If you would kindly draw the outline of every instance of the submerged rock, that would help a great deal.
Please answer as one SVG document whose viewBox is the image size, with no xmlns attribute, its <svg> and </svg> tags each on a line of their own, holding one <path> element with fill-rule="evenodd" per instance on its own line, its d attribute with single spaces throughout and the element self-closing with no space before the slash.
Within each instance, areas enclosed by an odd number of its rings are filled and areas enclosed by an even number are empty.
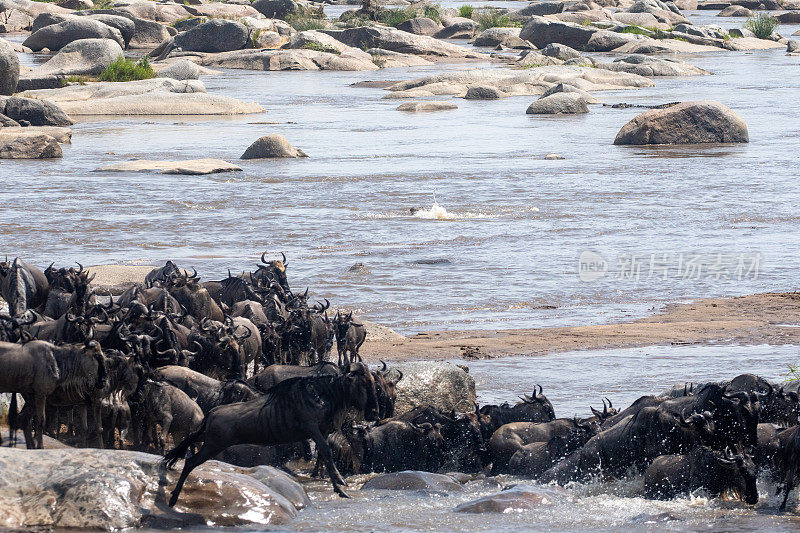
<svg viewBox="0 0 800 533">
<path fill-rule="evenodd" d="M 550 487 L 539 487 L 520 485 L 498 493 L 480 498 L 460 505 L 454 509 L 454 512 L 479 514 L 488 513 L 504 513 L 536 509 L 545 506 L 551 505 L 563 499 L 565 494 L 564 490 Z"/>
<path fill-rule="evenodd" d="M 404 413 L 416 407 L 424 405 L 432 405 L 443 411 L 448 412 L 454 409 L 462 412 L 474 410 L 475 392 L 475 382 L 469 374 L 457 366 L 449 363 L 421 361 L 415 362 L 400 363 L 395 366 L 403 373 L 403 379 L 396 385 L 397 397 L 395 410 L 397 415 Z"/>
<path fill-rule="evenodd" d="M 449 102 L 433 101 L 429 101 L 427 102 L 410 102 L 399 105 L 396 110 L 410 112 L 425 112 L 449 110 L 458 109 L 457 105 Z"/>
<path fill-rule="evenodd" d="M 109 530 L 139 527 L 242 526 L 285 524 L 297 515 L 297 510 L 307 504 L 302 487 L 287 476 L 276 471 L 252 470 L 241 469 L 215 461 L 205 463 L 191 474 L 175 509 L 167 508 L 165 499 L 176 481 L 179 471 L 164 471 L 160 464 L 162 457 L 138 452 L 107 450 L 18 450 L 2 448 L 0 454 L 0 524 L 7 528 L 71 528 Z"/>
<path fill-rule="evenodd" d="M 626 72 L 648 77 L 661 76 L 689 76 L 710 74 L 710 72 L 685 62 L 668 58 L 658 58 L 640 54 L 633 54 L 628 56 L 616 59 L 612 62 L 608 63 L 597 61 L 594 62 L 595 67 L 607 70 Z"/>
<path fill-rule="evenodd" d="M 453 478 L 446 475 L 420 471 L 404 471 L 379 475 L 370 479 L 362 486 L 362 490 L 399 490 L 455 492 L 463 491 L 463 486 Z"/>
<path fill-rule="evenodd" d="M 750 141 L 746 124 L 739 116 L 726 106 L 713 100 L 681 103 L 664 109 L 654 109 L 640 114 L 621 128 L 614 142 L 617 145 L 673 144 L 720 143 L 746 143 Z"/>
<path fill-rule="evenodd" d="M 97 171 L 125 172 L 135 172 L 158 171 L 163 174 L 172 174 L 201 175 L 224 172 L 241 171 L 241 167 L 219 159 L 200 159 L 180 161 L 154 161 L 141 159 L 115 163 L 98 168 Z"/>
<path fill-rule="evenodd" d="M 308 157 L 303 151 L 292 146 L 283 135 L 275 134 L 271 134 L 260 138 L 250 145 L 240 159 L 288 158 L 295 158 Z"/>
</svg>

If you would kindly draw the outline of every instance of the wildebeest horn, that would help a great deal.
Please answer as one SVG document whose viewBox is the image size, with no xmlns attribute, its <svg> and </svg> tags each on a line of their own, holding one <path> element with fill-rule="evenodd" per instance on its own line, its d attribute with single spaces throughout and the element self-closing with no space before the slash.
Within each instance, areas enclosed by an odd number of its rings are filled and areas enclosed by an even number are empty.
<svg viewBox="0 0 800 533">
<path fill-rule="evenodd" d="M 387 369 L 387 364 L 382 360 L 379 361 L 382 363 L 382 367 L 380 371 L 380 372 L 385 373 Z"/>
<path fill-rule="evenodd" d="M 84 267 L 80 264 L 82 263 L 77 262 L 76 263 L 79 267 L 79 269 L 78 274 L 82 273 L 84 269 Z"/>
<path fill-rule="evenodd" d="M 602 420 L 603 418 L 603 413 L 600 412 L 595 409 L 590 405 L 590 410 L 598 419 Z"/>
<path fill-rule="evenodd" d="M 93 340 L 95 332 L 93 326 L 90 326 L 85 338 L 85 342 L 88 343 Z"/>
<path fill-rule="evenodd" d="M 187 279 L 194 279 L 198 277 L 198 274 L 195 268 L 193 266 L 192 269 L 193 273 L 192 276 L 188 276 Z"/>
<path fill-rule="evenodd" d="M 611 400 L 606 397 L 603 398 L 608 402 L 608 409 L 612 409 L 613 408 L 613 404 L 612 404 Z"/>
<path fill-rule="evenodd" d="M 262 253 L 261 258 L 261 262 L 266 265 L 269 265 L 265 258 L 267 252 L 266 251 Z"/>
<path fill-rule="evenodd" d="M 285 268 L 288 265 L 285 254 L 282 252 L 281 251 L 282 261 L 282 262 Z"/>
</svg>

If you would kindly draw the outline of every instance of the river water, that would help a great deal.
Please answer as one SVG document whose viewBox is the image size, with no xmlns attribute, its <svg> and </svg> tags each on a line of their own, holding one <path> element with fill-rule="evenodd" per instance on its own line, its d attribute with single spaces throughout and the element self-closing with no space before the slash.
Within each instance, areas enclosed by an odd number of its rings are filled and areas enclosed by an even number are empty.
<svg viewBox="0 0 800 533">
<path fill-rule="evenodd" d="M 252 267 L 263 250 L 288 253 L 290 283 L 404 333 L 430 329 L 499 328 L 599 323 L 640 316 L 668 301 L 795 289 L 800 247 L 796 151 L 800 121 L 798 57 L 786 57 L 783 49 L 748 53 L 711 52 L 686 57 L 715 75 L 656 80 L 656 88 L 597 93 L 606 103 L 656 104 L 703 99 L 721 100 L 747 122 L 752 142 L 745 145 L 664 148 L 618 147 L 611 144 L 620 127 L 642 110 L 593 106 L 588 116 L 536 117 L 524 114 L 533 96 L 489 101 L 456 100 L 457 111 L 411 115 L 394 110 L 401 101 L 382 99 L 385 90 L 349 87 L 361 80 L 403 80 L 445 70 L 493 66 L 477 64 L 391 69 L 374 72 L 256 72 L 233 70 L 203 80 L 209 91 L 261 103 L 267 114 L 236 117 L 126 117 L 81 119 L 74 127 L 73 143 L 58 161 L 3 161 L 1 165 L 0 255 L 21 256 L 36 263 L 158 263 L 171 258 L 211 279 Z M 235 161 L 253 140 L 267 133 L 281 133 L 311 156 L 306 160 L 240 161 L 245 172 L 198 177 L 135 173 L 94 173 L 106 163 L 134 158 L 177 159 L 216 157 Z M 599 280 L 580 281 L 578 259 L 584 251 L 598 252 L 610 270 Z M 550 152 L 564 155 L 565 161 L 542 160 Z M 724 19 L 723 27 L 741 26 L 742 20 Z M 348 271 L 356 263 L 364 263 L 366 270 Z M 720 22 L 702 11 L 703 22 Z M 409 207 L 426 208 L 412 217 Z"/>
</svg>

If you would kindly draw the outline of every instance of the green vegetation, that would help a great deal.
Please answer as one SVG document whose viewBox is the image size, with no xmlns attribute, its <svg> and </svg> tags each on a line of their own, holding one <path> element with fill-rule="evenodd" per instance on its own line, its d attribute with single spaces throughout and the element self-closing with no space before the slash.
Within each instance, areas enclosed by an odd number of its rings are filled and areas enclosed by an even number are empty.
<svg viewBox="0 0 800 533">
<path fill-rule="evenodd" d="M 64 87 L 70 84 L 86 85 L 87 82 L 92 81 L 89 77 L 85 76 L 72 75 L 67 77 L 58 79 L 58 83 L 59 87 Z"/>
<path fill-rule="evenodd" d="M 487 12 L 479 13 L 476 19 L 482 31 L 494 27 L 521 27 L 521 23 L 510 19 L 508 16 L 497 11 L 493 10 Z"/>
<path fill-rule="evenodd" d="M 176 27 L 177 24 L 184 21 L 189 20 L 196 18 L 194 15 L 189 15 L 189 16 L 179 19 L 170 24 L 171 25 L 169 26 Z"/>
<path fill-rule="evenodd" d="M 625 27 L 619 30 L 618 29 L 619 33 L 634 34 L 649 36 L 652 36 L 654 33 L 654 31 L 647 28 L 642 27 L 634 25 Z"/>
<path fill-rule="evenodd" d="M 382 10 L 377 14 L 381 22 L 388 26 L 396 27 L 402 23 L 413 18 L 417 15 L 416 11 L 407 9 L 394 8 Z"/>
<path fill-rule="evenodd" d="M 768 12 L 758 12 L 747 18 L 744 27 L 753 32 L 758 39 L 766 39 L 770 38 L 779 24 L 779 21 Z"/>
<path fill-rule="evenodd" d="M 340 55 L 341 53 L 338 49 L 332 46 L 319 43 L 315 42 L 306 42 L 301 48 L 320 52 L 325 52 L 333 54 Z"/>
<path fill-rule="evenodd" d="M 262 28 L 256 28 L 251 31 L 250 36 L 250 44 L 252 48 L 258 48 L 258 41 L 260 36 L 262 32 Z"/>
<path fill-rule="evenodd" d="M 328 25 L 324 17 L 323 18 L 316 16 L 311 16 L 307 15 L 289 15 L 284 19 L 288 23 L 297 31 L 304 31 L 324 29 L 328 27 Z"/>
<path fill-rule="evenodd" d="M 473 13 L 475 8 L 471 5 L 462 5 L 459 9 L 459 16 L 465 18 L 472 18 Z"/>
<path fill-rule="evenodd" d="M 422 16 L 433 20 L 436 22 L 441 22 L 441 14 L 439 6 L 434 4 L 430 4 L 425 6 L 422 12 Z"/>
<path fill-rule="evenodd" d="M 788 371 L 785 375 L 786 379 L 785 381 L 787 382 L 800 381 L 800 365 L 794 364 L 788 364 Z"/>
<path fill-rule="evenodd" d="M 135 62 L 122 56 L 121 56 L 100 74 L 100 81 L 119 82 L 133 81 L 153 78 L 156 74 L 146 56 Z"/>
</svg>

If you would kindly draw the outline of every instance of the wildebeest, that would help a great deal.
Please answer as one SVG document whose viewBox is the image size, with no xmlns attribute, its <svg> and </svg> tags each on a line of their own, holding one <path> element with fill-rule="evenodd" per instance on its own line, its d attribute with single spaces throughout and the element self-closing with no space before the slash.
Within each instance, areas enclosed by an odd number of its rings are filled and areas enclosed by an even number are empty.
<svg viewBox="0 0 800 533">
<path fill-rule="evenodd" d="M 167 436 L 171 435 L 176 445 L 198 430 L 203 422 L 203 412 L 195 402 L 185 393 L 176 387 L 166 383 L 162 383 L 151 380 L 147 380 L 142 388 L 141 395 L 134 404 L 134 425 L 137 444 L 144 448 L 151 447 L 158 453 L 164 453 Z"/>
<path fill-rule="evenodd" d="M 403 373 L 396 369 L 388 371 L 386 363 L 382 361 L 382 369 L 373 372 L 378 397 L 379 411 L 379 419 L 390 418 L 394 416 L 394 412 L 396 399 L 396 385 L 403 377 Z"/>
<path fill-rule="evenodd" d="M 779 485 L 777 495 L 783 489 L 784 495 L 779 511 L 785 511 L 790 492 L 796 487 L 800 473 L 800 426 L 796 425 L 779 433 L 778 437 L 780 444 L 780 451 L 778 455 L 778 460 L 782 475 L 782 483 Z"/>
<path fill-rule="evenodd" d="M 353 321 L 352 312 L 346 315 L 337 312 L 334 321 L 334 325 L 336 337 L 338 357 L 340 365 L 349 362 L 361 361 L 359 350 L 361 346 L 365 341 L 367 333 L 363 324 Z"/>
<path fill-rule="evenodd" d="M 145 276 L 144 285 L 146 288 L 159 287 L 165 284 L 174 277 L 180 275 L 180 270 L 174 262 L 170 260 L 168 260 L 163 267 L 155 268 Z"/>
<path fill-rule="evenodd" d="M 45 341 L 32 341 L 25 344 L 16 344 L 0 342 L 0 392 L 12 393 L 12 408 L 9 414 L 9 424 L 12 428 L 17 425 L 16 416 L 16 393 L 20 393 L 25 401 L 26 407 L 30 405 L 31 417 L 30 424 L 24 425 L 26 443 L 28 448 L 43 448 L 43 428 L 45 420 L 45 406 L 48 396 L 53 393 L 60 378 L 60 373 L 54 353 L 55 346 Z"/>
<path fill-rule="evenodd" d="M 711 496 L 716 497 L 731 492 L 750 505 L 758 503 L 759 498 L 756 483 L 757 474 L 755 465 L 750 457 L 742 454 L 733 454 L 728 450 L 724 453 L 699 445 L 689 453 L 684 455 L 663 455 L 655 459 L 645 473 L 644 484 L 645 497 L 655 499 L 671 499 L 677 496 L 684 495 L 699 489 L 705 489 Z"/>
<path fill-rule="evenodd" d="M 512 456 L 524 446 L 536 442 L 542 442 L 559 441 L 561 449 L 560 453 L 556 453 L 554 459 L 565 456 L 585 443 L 599 431 L 596 423 L 583 423 L 575 419 L 569 419 L 563 418 L 544 423 L 516 422 L 503 425 L 491 437 L 487 445 L 493 464 L 493 472 L 501 472 L 507 467 Z"/>
<path fill-rule="evenodd" d="M 548 422 L 555 419 L 555 413 L 551 403 L 542 392 L 542 387 L 538 386 L 539 391 L 538 394 L 535 387 L 531 396 L 523 395 L 518 403 L 512 406 L 506 403 L 499 405 L 485 405 L 480 408 L 480 413 L 490 418 L 493 426 L 492 433 L 505 424 L 516 422 Z"/>
<path fill-rule="evenodd" d="M 342 375 L 292 379 L 284 381 L 272 388 L 262 397 L 248 402 L 225 405 L 215 408 L 206 416 L 200 429 L 186 438 L 165 456 L 165 466 L 172 467 L 195 442 L 202 440 L 204 444 L 196 454 L 187 459 L 169 503 L 171 507 L 176 503 L 186 478 L 192 470 L 229 446 L 240 444 L 277 445 L 313 439 L 319 454 L 325 462 L 334 489 L 340 496 L 348 497 L 339 485 L 346 485 L 335 465 L 326 437 L 341 425 L 346 411 L 351 408 L 361 412 L 366 420 L 376 420 L 378 416 L 377 398 L 373 376 L 365 364 L 354 364 L 347 367 Z"/>
<path fill-rule="evenodd" d="M 165 366 L 154 370 L 154 376 L 158 379 L 168 383 L 180 389 L 196 401 L 203 413 L 207 413 L 215 407 L 226 404 L 249 401 L 258 397 L 258 393 L 243 382 L 238 380 L 220 381 L 182 366 Z"/>
<path fill-rule="evenodd" d="M 340 375 L 340 367 L 333 363 L 327 362 L 322 362 L 312 366 L 284 365 L 271 365 L 259 373 L 245 380 L 245 383 L 254 389 L 262 393 L 266 393 L 269 389 L 282 382 L 289 379 L 301 377 L 316 377 L 325 375 L 332 376 Z"/>
<path fill-rule="evenodd" d="M 43 272 L 37 268 L 24 262 L 16 257 L 10 265 L 4 264 L 0 270 L 0 293 L 9 306 L 9 311 L 12 317 L 22 316 L 29 309 L 38 309 L 44 306 L 48 296 L 49 284 Z"/>
</svg>

